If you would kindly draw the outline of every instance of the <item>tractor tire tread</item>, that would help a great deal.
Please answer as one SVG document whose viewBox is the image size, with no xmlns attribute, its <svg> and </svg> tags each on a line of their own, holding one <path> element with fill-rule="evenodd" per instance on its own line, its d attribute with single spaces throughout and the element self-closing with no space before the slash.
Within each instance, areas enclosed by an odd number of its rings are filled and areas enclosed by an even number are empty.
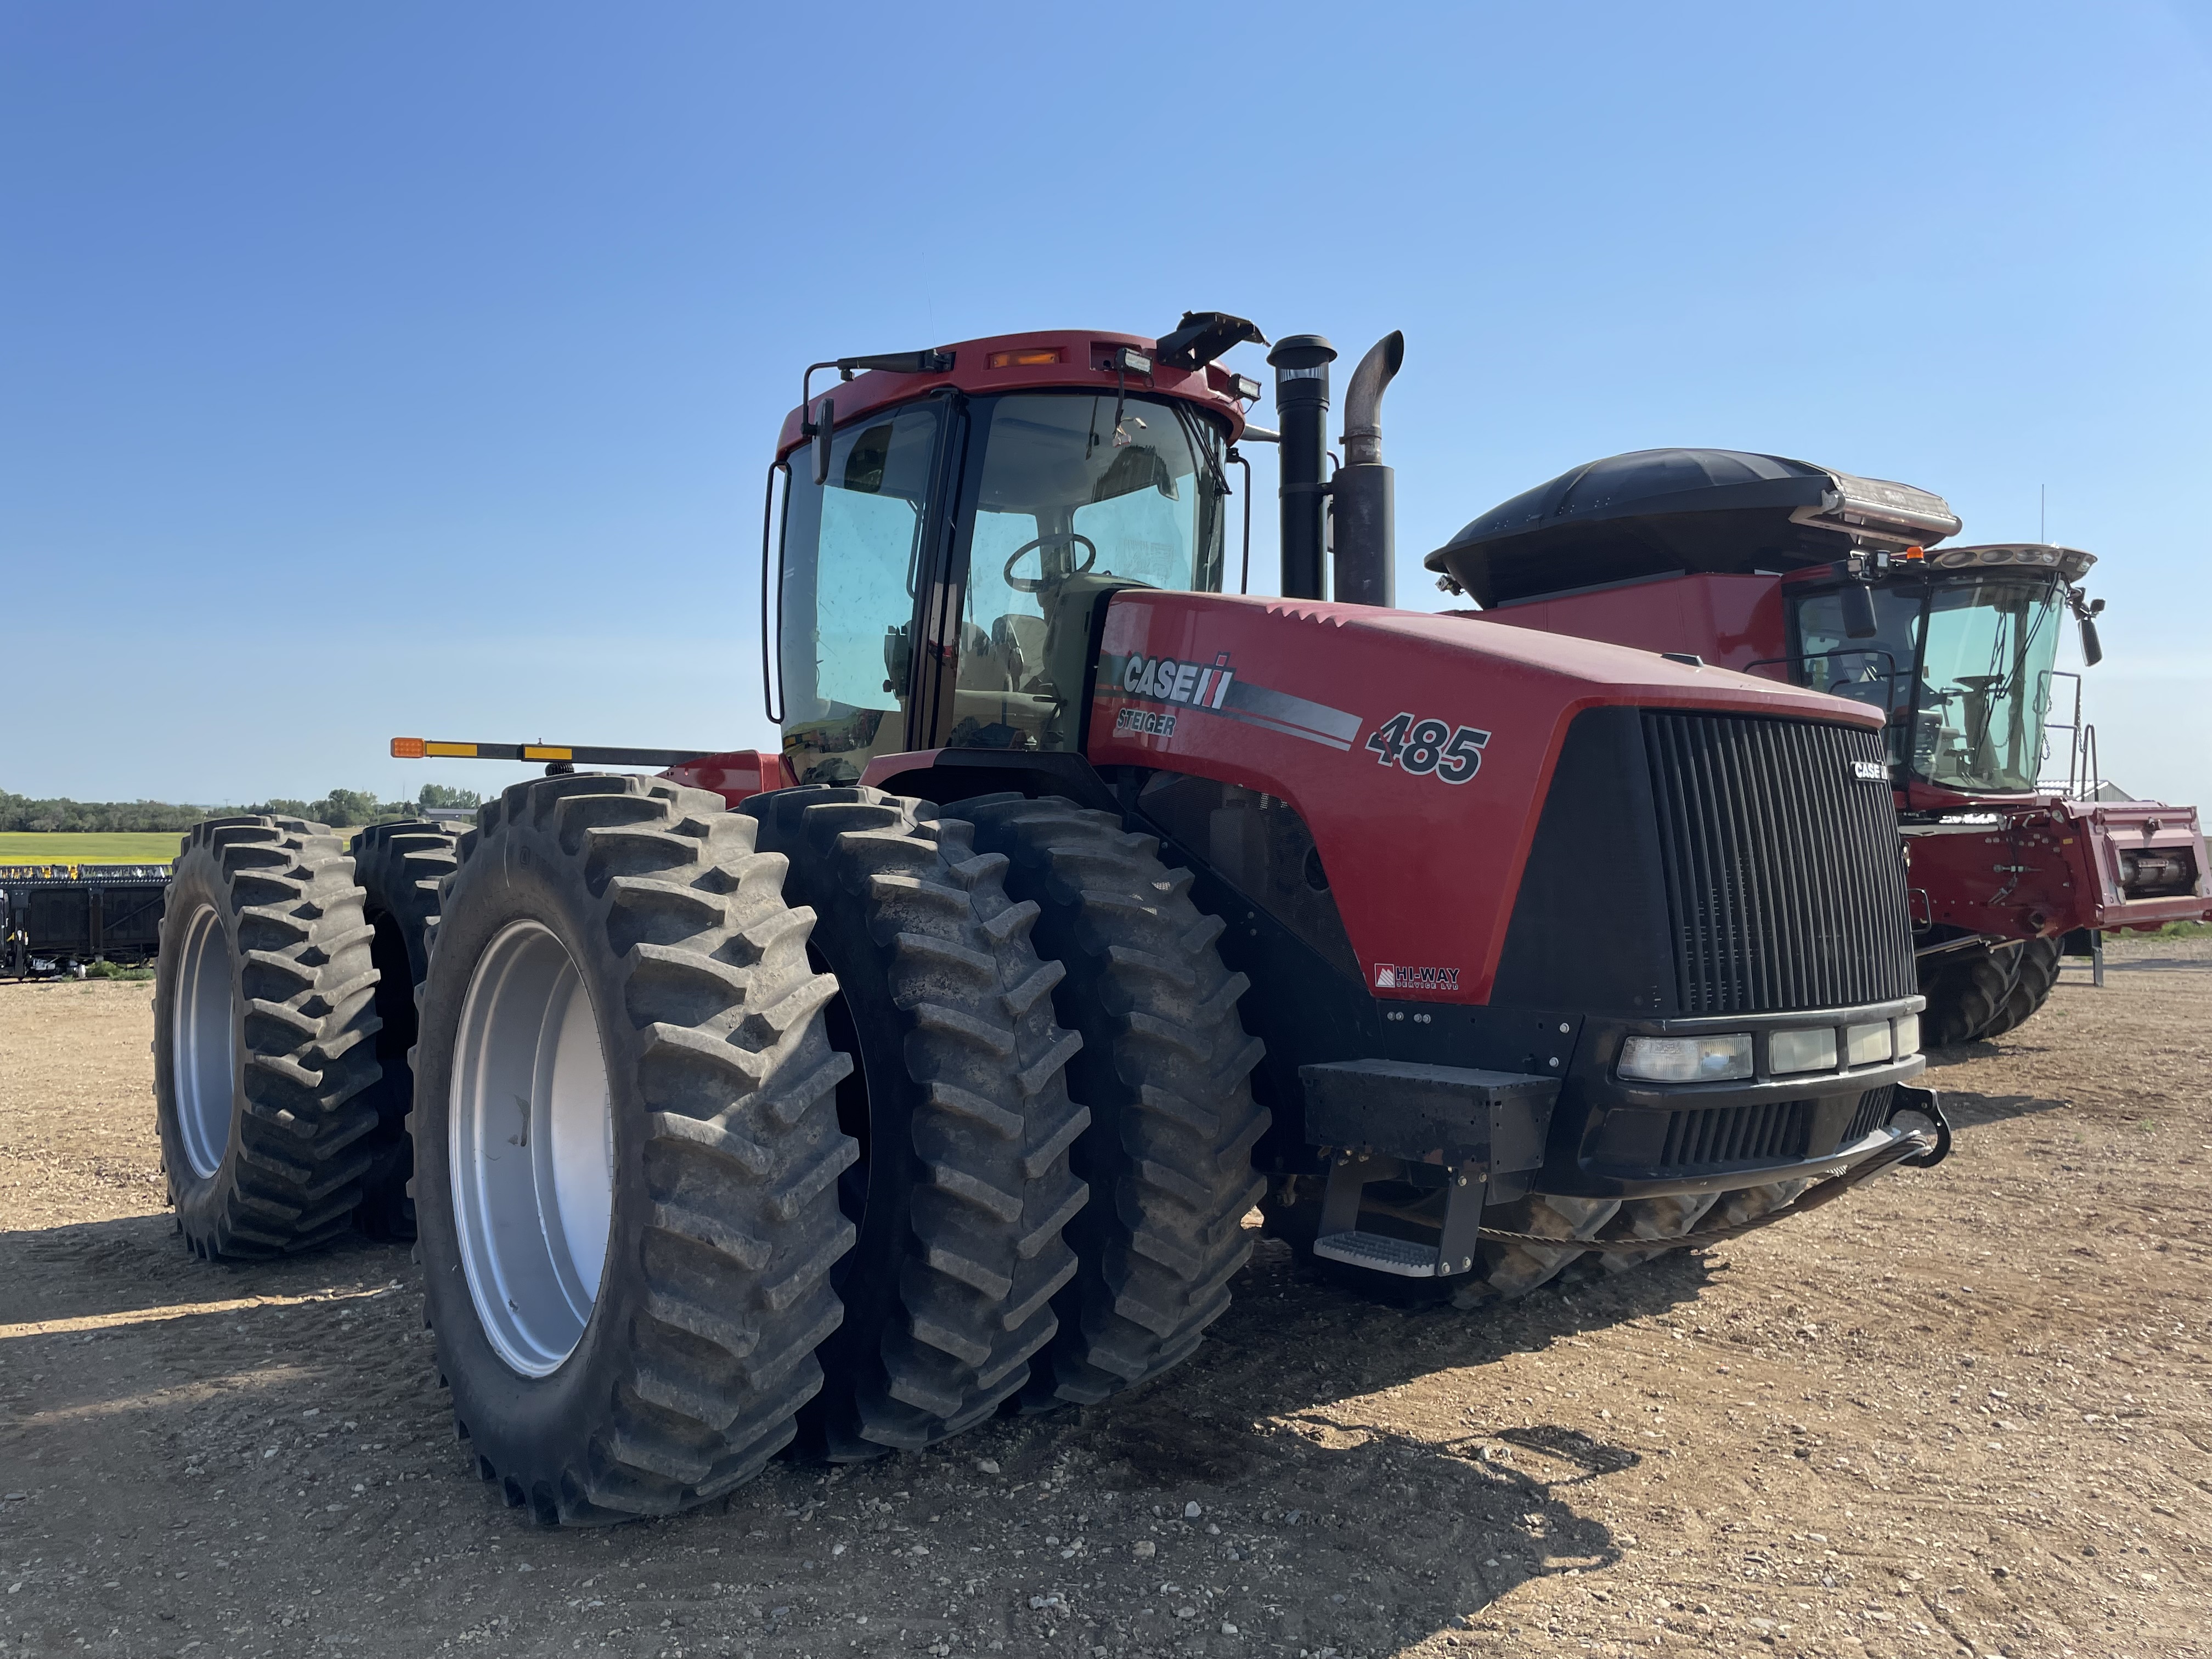
<svg viewBox="0 0 2212 1659">
<path fill-rule="evenodd" d="M 1248 984 L 1224 967 L 1214 945 L 1222 927 L 1190 902 L 1188 873 L 1163 865 L 1154 837 L 1127 831 L 1115 816 L 1061 798 L 1000 795 L 953 804 L 945 812 L 975 822 L 976 845 L 1007 856 L 1007 890 L 1038 907 L 1035 932 L 1041 954 L 1060 960 L 1066 976 L 1053 990 L 1063 1022 L 1083 1035 L 1085 1048 L 1068 1062 L 1069 1080 L 1095 1117 L 1075 1146 L 1078 1170 L 1093 1187 L 1092 1205 L 1070 1224 L 1081 1264 L 1058 1298 L 1060 1329 L 1024 1400 L 1031 1407 L 1096 1403 L 1187 1359 L 1229 1304 L 1228 1283 L 1249 1260 L 1253 1243 L 1242 1222 L 1265 1188 L 1252 1167 L 1251 1149 L 1271 1120 L 1252 1097 L 1248 1077 L 1265 1051 L 1243 1029 L 1235 1006 Z"/>
<path fill-rule="evenodd" d="M 611 1243 L 603 1286 L 626 1278 L 634 1310 L 615 1363 L 619 1376 L 586 1430 L 565 1448 L 496 1448 L 489 1425 L 458 1423 L 481 1457 L 545 1524 L 606 1524 L 691 1508 L 751 1480 L 795 1435 L 797 1413 L 821 1386 L 815 1350 L 842 1317 L 829 1273 L 852 1238 L 829 1183 L 808 1184 L 811 1170 L 854 1153 L 836 1123 L 834 1088 L 846 1069 L 817 1015 L 763 1027 L 757 1018 L 815 981 L 803 925 L 770 929 L 760 945 L 745 936 L 781 906 L 781 860 L 754 857 L 751 823 L 726 812 L 719 797 L 649 777 L 578 773 L 514 786 L 480 810 L 476 828 L 459 836 L 439 898 L 441 916 L 465 900 L 478 856 L 527 831 L 541 860 L 552 840 L 580 870 L 623 993 L 617 1013 L 636 1034 L 638 1091 L 654 1109 L 641 1152 L 650 1205 L 631 1237 Z M 656 915 L 643 935 L 617 883 L 647 872 L 694 902 Z M 458 1364 L 435 1324 L 441 1371 L 454 1375 Z M 659 970 L 676 957 L 702 965 L 700 973 L 671 975 Z M 739 1063 L 702 1066 L 699 1053 L 716 1048 Z M 670 1030 L 699 1040 L 696 1047 L 653 1041 Z"/>
<path fill-rule="evenodd" d="M 166 937 L 156 958 L 157 1075 L 168 1194 L 190 1249 L 205 1259 L 265 1259 L 317 1248 L 345 1233 L 369 1159 L 356 1146 L 373 1120 L 357 1103 L 378 1079 L 373 1052 L 364 1041 L 379 1029 L 373 994 L 376 981 L 355 872 L 341 836 L 326 826 L 283 816 L 244 815 L 202 821 L 183 837 L 173 883 L 181 878 L 204 885 L 233 944 L 243 1040 L 235 1060 L 236 1097 L 228 1155 L 204 1183 L 192 1175 L 173 1128 L 175 1080 L 162 1059 L 163 1035 L 172 1028 L 185 908 L 172 902 L 163 931 L 179 930 L 174 947 Z"/>
<path fill-rule="evenodd" d="M 840 1461 L 927 1446 L 963 1431 L 1028 1382 L 1030 1357 L 1054 1334 L 1051 1291 L 1072 1275 L 1075 1258 L 1062 1232 L 1087 1197 L 1068 1155 L 1091 1121 L 1067 1091 L 1063 1066 L 1081 1040 L 1059 1025 L 1052 1000 L 1032 990 L 1048 971 L 1030 940 L 1036 912 L 1005 892 L 1006 859 L 975 852 L 969 826 L 917 801 L 860 787 L 807 787 L 762 798 L 763 843 L 792 857 L 794 884 L 828 917 L 816 936 L 827 962 L 866 954 L 886 992 L 907 1075 L 896 1084 L 910 1096 L 906 1198 L 908 1237 L 894 1247 L 897 1293 L 872 1346 L 856 1324 L 822 1398 L 829 1454 Z M 865 1229 L 860 1256 L 872 1259 Z"/>
<path fill-rule="evenodd" d="M 410 1241 L 415 1232 L 414 1205 L 406 1188 L 412 1167 L 412 1147 L 404 1126 L 412 1102 L 412 1076 L 409 1057 L 415 1038 L 415 994 L 427 975 L 429 942 L 437 916 L 440 889 L 457 866 L 457 830 L 425 819 L 373 823 L 356 835 L 351 849 L 380 977 L 376 1002 L 382 1027 L 376 1037 L 380 1079 L 374 1093 L 376 1115 L 375 1164 L 367 1176 L 356 1224 L 368 1236 L 398 1243 Z"/>
<path fill-rule="evenodd" d="M 2063 939 L 2056 936 L 2025 940 L 2020 947 L 2018 968 L 2012 988 L 1997 1013 L 1977 1034 L 1981 1040 L 1989 1040 L 2014 1030 L 2039 1012 L 2055 988 L 2062 963 Z"/>
</svg>

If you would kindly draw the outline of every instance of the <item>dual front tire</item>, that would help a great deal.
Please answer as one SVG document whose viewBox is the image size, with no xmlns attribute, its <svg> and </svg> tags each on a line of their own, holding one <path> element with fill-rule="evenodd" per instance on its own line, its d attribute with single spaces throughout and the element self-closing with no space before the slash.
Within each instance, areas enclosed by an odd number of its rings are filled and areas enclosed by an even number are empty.
<svg viewBox="0 0 2212 1659">
<path fill-rule="evenodd" d="M 1984 942 L 1930 956 L 1921 971 L 1919 989 L 1929 1003 L 1922 1017 L 1923 1038 L 1929 1047 L 1947 1047 L 1994 1038 L 2017 1028 L 2040 1009 L 2057 984 L 2063 942 L 2058 938 L 2039 938 L 1992 945 Z"/>
</svg>

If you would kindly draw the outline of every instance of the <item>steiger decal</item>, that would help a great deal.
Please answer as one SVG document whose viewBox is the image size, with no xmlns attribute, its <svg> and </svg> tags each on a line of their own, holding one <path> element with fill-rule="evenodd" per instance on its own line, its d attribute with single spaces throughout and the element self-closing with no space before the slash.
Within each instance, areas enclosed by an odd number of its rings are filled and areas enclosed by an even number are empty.
<svg viewBox="0 0 2212 1659">
<path fill-rule="evenodd" d="M 1260 684 L 1241 676 L 1228 652 L 1219 652 L 1207 663 L 1109 652 L 1101 657 L 1097 682 L 1101 696 L 1117 695 L 1272 730 L 1348 753 L 1358 738 L 1363 723 L 1358 715 Z M 1173 737 L 1176 715 L 1147 717 L 1147 711 L 1126 708 L 1116 713 L 1115 732 Z"/>
</svg>

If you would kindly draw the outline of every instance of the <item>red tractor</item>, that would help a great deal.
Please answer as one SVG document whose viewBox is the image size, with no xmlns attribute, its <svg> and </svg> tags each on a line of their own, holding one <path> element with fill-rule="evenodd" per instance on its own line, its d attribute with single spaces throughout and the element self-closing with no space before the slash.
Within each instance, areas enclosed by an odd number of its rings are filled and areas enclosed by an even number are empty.
<svg viewBox="0 0 2212 1659">
<path fill-rule="evenodd" d="M 1949 1140 L 1923 1072 L 1907 904 L 1878 708 L 1644 652 L 1389 609 L 1390 485 L 1377 424 L 1395 336 L 1352 377 L 1345 468 L 1324 477 L 1331 348 L 1310 335 L 1273 347 L 1279 434 L 1247 422 L 1259 386 L 1218 362 L 1257 329 L 1206 313 L 1158 340 L 1077 331 L 1025 334 L 830 364 L 843 378 L 787 421 L 770 474 L 763 605 L 781 756 L 402 743 L 394 750 L 544 760 L 551 775 L 506 789 L 457 840 L 434 824 L 379 826 L 347 851 L 319 826 L 257 817 L 202 825 L 176 867 L 156 1007 L 161 1125 L 181 1231 L 210 1256 L 283 1252 L 325 1239 L 359 1213 L 417 1235 L 439 1362 L 482 1474 L 550 1523 L 669 1511 L 729 1490 L 794 1437 L 838 1460 L 931 1444 L 1004 1407 L 1101 1401 L 1182 1360 L 1227 1304 L 1256 1205 L 1338 1270 L 1477 1300 L 1526 1292 L 1587 1254 L 1616 1265 L 1780 1212 L 1899 1161 L 1936 1162 Z M 1284 599 L 1224 592 L 1238 446 L 1281 443 Z M 1325 505 L 1334 500 L 1336 590 L 1366 602 L 1322 602 Z M 596 763 L 660 765 L 659 777 L 576 771 Z"/>
<path fill-rule="evenodd" d="M 2050 994 L 2069 934 L 2212 919 L 2212 887 L 2195 808 L 2095 798 L 2094 786 L 2041 786 L 2058 635 L 2069 610 L 2081 623 L 2085 663 L 2100 659 L 2092 602 L 2079 589 L 2093 556 L 2068 547 L 2014 544 L 1936 548 L 1960 524 L 1940 496 L 1778 457 L 1729 451 L 1671 449 L 1621 454 L 1581 467 L 1484 514 L 1425 561 L 1448 591 L 1470 593 L 1484 609 L 1455 615 L 1657 650 L 1845 696 L 1887 718 L 1887 768 L 1910 855 L 1919 987 L 1929 1000 L 1924 1035 L 1936 1046 L 1997 1036 L 2030 1017 Z"/>
</svg>

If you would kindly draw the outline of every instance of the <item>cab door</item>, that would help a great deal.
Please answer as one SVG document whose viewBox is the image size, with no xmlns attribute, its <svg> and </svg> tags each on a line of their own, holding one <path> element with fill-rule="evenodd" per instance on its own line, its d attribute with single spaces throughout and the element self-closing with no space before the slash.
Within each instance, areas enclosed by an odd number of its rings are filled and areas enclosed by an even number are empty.
<svg viewBox="0 0 2212 1659">
<path fill-rule="evenodd" d="M 800 782 L 856 783 L 872 757 L 915 747 L 929 723 L 913 715 L 925 653 L 915 649 L 926 614 L 939 599 L 948 435 L 958 423 L 950 399 L 933 398 L 860 416 L 833 436 L 827 481 L 815 483 L 808 451 L 796 452 L 788 463 L 780 559 L 778 629 L 784 756 Z"/>
</svg>

